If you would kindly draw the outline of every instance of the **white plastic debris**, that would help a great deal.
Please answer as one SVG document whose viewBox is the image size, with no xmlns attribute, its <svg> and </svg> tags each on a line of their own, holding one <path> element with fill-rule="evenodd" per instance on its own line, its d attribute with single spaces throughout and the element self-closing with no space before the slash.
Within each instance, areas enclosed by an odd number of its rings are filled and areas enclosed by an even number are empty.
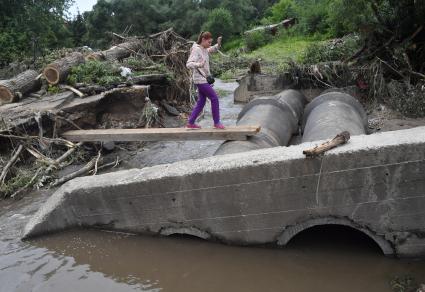
<svg viewBox="0 0 425 292">
<path fill-rule="evenodd" d="M 127 77 L 131 75 L 132 73 L 131 69 L 127 67 L 122 66 L 120 67 L 121 73 L 120 73 L 122 77 Z"/>
</svg>

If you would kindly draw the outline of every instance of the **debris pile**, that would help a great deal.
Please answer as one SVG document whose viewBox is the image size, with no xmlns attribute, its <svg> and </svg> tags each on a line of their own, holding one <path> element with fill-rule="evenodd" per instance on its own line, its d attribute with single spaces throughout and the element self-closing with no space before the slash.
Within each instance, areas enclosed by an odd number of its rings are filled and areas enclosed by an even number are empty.
<svg viewBox="0 0 425 292">
<path fill-rule="evenodd" d="M 115 42 L 112 47 L 104 51 L 94 52 L 87 48 L 55 52 L 56 59 L 48 58 L 43 61 L 38 60 L 41 71 L 28 70 L 9 79 L 0 81 L 0 197 L 11 197 L 18 198 L 32 188 L 47 186 L 57 186 L 77 176 L 95 174 L 101 169 L 116 167 L 121 161 L 116 157 L 106 157 L 104 153 L 112 148 L 100 144 L 86 143 L 73 143 L 60 137 L 62 132 L 73 129 L 158 127 L 163 125 L 162 118 L 165 112 L 180 115 L 189 109 L 191 82 L 191 76 L 185 65 L 192 43 L 175 33 L 171 28 L 162 32 L 144 37 L 125 37 L 115 34 Z M 79 169 L 59 177 L 57 173 L 68 165 L 80 165 Z"/>
</svg>

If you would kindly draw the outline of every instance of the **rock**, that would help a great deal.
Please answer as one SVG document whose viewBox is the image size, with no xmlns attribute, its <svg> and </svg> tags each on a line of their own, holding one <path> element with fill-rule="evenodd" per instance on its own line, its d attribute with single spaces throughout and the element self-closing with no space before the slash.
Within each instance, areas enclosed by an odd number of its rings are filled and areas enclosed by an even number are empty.
<svg viewBox="0 0 425 292">
<path fill-rule="evenodd" d="M 112 141 L 107 141 L 109 142 L 104 142 L 102 145 L 103 149 L 107 150 L 108 151 L 113 151 L 115 147 L 115 143 Z"/>
</svg>

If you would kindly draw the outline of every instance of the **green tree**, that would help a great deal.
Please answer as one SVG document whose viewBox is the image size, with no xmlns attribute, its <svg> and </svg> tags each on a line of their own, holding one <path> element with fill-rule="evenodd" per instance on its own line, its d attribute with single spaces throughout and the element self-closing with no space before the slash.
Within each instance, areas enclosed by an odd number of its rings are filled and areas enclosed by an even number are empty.
<svg viewBox="0 0 425 292">
<path fill-rule="evenodd" d="M 294 0 L 281 0 L 275 4 L 268 9 L 266 18 L 262 21 L 263 23 L 267 24 L 276 23 L 288 18 L 295 17 L 296 17 L 295 8 L 296 4 Z"/>
<path fill-rule="evenodd" d="M 87 32 L 86 24 L 84 18 L 80 13 L 78 10 L 77 16 L 73 19 L 75 20 L 71 21 L 69 25 L 72 36 L 73 42 L 75 46 L 82 46 L 84 43 L 84 39 L 85 35 Z"/>
<path fill-rule="evenodd" d="M 236 34 L 243 32 L 247 28 L 255 13 L 255 8 L 250 0 L 222 0 L 220 8 L 221 7 L 227 10 L 231 13 L 232 18 L 233 28 L 232 32 Z"/>
<path fill-rule="evenodd" d="M 233 29 L 232 15 L 229 11 L 223 8 L 216 8 L 209 13 L 208 21 L 204 24 L 203 29 L 205 31 L 210 31 L 214 37 L 223 36 L 224 39 L 228 39 L 231 36 Z"/>
<path fill-rule="evenodd" d="M 46 0 L 40 1 L 24 0 L 20 1 L 6 0 L 0 0 L 0 45 L 2 49 L 0 52 L 0 62 L 4 65 L 14 59 L 33 53 L 34 45 L 38 51 L 44 51 L 51 48 L 69 45 L 71 42 L 71 37 L 65 19 L 65 15 L 72 0 Z"/>
<path fill-rule="evenodd" d="M 96 48 L 101 48 L 106 47 L 106 45 L 110 43 L 110 39 L 107 35 L 106 32 L 114 30 L 114 13 L 112 4 L 104 0 L 98 0 L 94 6 L 92 11 L 84 13 L 84 18 L 86 19 L 87 29 L 87 40 L 89 45 Z"/>
<path fill-rule="evenodd" d="M 167 21 L 161 24 L 161 28 L 164 29 L 171 27 L 177 32 L 183 36 L 188 38 L 198 34 L 200 31 L 203 24 L 207 21 L 208 13 L 207 9 L 200 5 L 199 1 L 195 0 L 172 0 L 168 7 L 167 17 Z"/>
</svg>

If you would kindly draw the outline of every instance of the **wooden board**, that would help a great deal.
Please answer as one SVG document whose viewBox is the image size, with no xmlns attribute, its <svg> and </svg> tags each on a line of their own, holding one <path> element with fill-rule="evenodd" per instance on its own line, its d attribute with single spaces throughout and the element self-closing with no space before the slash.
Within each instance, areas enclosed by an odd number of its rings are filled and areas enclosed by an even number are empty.
<svg viewBox="0 0 425 292">
<path fill-rule="evenodd" d="M 235 126 L 233 127 L 226 127 L 226 129 L 222 130 L 210 128 L 205 128 L 196 130 L 183 128 L 166 128 L 120 129 L 105 129 L 83 130 L 74 130 L 63 133 L 62 136 L 66 139 L 77 142 L 91 142 L 98 141 L 102 142 L 115 141 L 172 141 L 195 140 L 246 140 L 248 136 L 252 136 L 260 131 L 260 127 L 256 126 Z"/>
</svg>

